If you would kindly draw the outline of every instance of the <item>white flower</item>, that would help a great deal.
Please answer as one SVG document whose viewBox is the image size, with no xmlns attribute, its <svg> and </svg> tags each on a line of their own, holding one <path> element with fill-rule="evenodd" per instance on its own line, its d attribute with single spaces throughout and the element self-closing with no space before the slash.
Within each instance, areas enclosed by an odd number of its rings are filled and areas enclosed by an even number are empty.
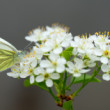
<svg viewBox="0 0 110 110">
<path fill-rule="evenodd" d="M 34 53 L 35 51 L 34 55 L 36 59 L 41 60 L 44 54 L 41 49 L 36 47 L 35 45 L 33 48 Z"/>
<path fill-rule="evenodd" d="M 45 81 L 45 82 L 47 86 L 48 87 L 52 87 L 53 85 L 53 80 L 56 80 L 60 78 L 60 75 L 57 73 L 48 73 L 48 71 L 40 67 L 39 67 L 35 69 L 34 74 L 37 75 L 36 80 L 36 82 L 41 82 Z"/>
<path fill-rule="evenodd" d="M 43 31 L 42 30 L 38 28 L 38 29 L 33 30 L 31 33 L 31 35 L 25 37 L 26 40 L 33 42 L 42 41 L 46 39 L 46 36 L 43 36 L 42 32 L 43 34 Z"/>
<path fill-rule="evenodd" d="M 7 75 L 14 78 L 18 78 L 19 77 L 21 72 L 20 67 L 20 65 L 15 65 L 11 68 L 11 72 L 8 72 Z"/>
<path fill-rule="evenodd" d="M 97 64 L 92 60 L 86 59 L 82 62 L 84 62 L 85 67 L 93 67 Z"/>
<path fill-rule="evenodd" d="M 109 81 L 110 79 L 110 61 L 108 65 L 106 64 L 102 64 L 101 69 L 104 73 L 102 77 L 104 80 Z"/>
<path fill-rule="evenodd" d="M 83 54 L 86 53 L 92 53 L 94 46 L 91 40 L 90 40 L 86 38 L 80 38 L 79 36 L 75 36 L 74 39 L 74 41 L 71 41 L 71 46 L 75 48 L 77 48 L 77 50 L 78 52 Z"/>
<path fill-rule="evenodd" d="M 70 46 L 70 43 L 72 39 L 73 38 L 71 33 L 65 33 L 65 31 L 63 31 L 59 30 L 58 32 L 56 31 L 51 32 L 49 36 L 48 34 L 49 40 L 48 38 L 44 44 L 43 42 L 42 48 L 41 48 L 43 52 L 47 52 L 52 51 L 54 52 L 52 53 L 59 54 L 63 51 L 63 48 L 66 48 Z"/>
<path fill-rule="evenodd" d="M 95 55 L 100 56 L 100 59 L 101 63 L 106 64 L 108 63 L 108 59 L 110 58 L 110 46 L 106 45 L 104 47 L 102 44 L 102 47 L 98 49 L 99 48 L 94 49 L 94 51 Z"/>
<path fill-rule="evenodd" d="M 105 38 L 105 35 L 100 35 L 98 36 L 94 36 L 94 42 L 96 47 L 100 46 L 98 47 L 103 48 L 105 48 L 107 42 L 108 44 L 110 41 L 107 36 Z"/>
<path fill-rule="evenodd" d="M 49 56 L 49 60 L 43 60 L 40 62 L 40 66 L 44 68 L 47 68 L 47 70 L 50 74 L 51 73 L 55 71 L 59 73 L 60 73 L 64 72 L 65 68 L 66 60 L 62 57 L 61 57 L 58 55 L 51 53 Z"/>
<path fill-rule="evenodd" d="M 32 52 L 28 53 L 24 56 L 22 57 L 20 63 L 18 63 L 12 66 L 14 67 L 11 68 L 11 72 L 6 74 L 8 75 L 8 76 L 16 78 L 20 77 L 21 78 L 25 78 L 29 76 L 30 76 L 30 83 L 34 83 L 33 72 L 35 68 L 36 67 L 38 62 L 37 61 L 36 57 L 34 56 L 36 55 L 34 50 L 33 52 L 32 50 Z"/>
<path fill-rule="evenodd" d="M 75 61 L 75 63 L 73 63 L 69 61 L 67 63 L 68 68 L 66 68 L 67 71 L 75 77 L 77 77 L 81 76 L 82 73 L 86 73 L 90 71 L 90 69 L 84 69 L 84 66 L 83 61 L 77 58 L 73 61 Z"/>
</svg>

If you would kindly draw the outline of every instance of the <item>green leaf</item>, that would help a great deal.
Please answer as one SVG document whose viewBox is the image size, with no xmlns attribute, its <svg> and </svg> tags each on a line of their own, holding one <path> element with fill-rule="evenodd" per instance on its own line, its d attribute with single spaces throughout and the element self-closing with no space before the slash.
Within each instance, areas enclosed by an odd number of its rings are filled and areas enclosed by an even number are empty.
<svg viewBox="0 0 110 110">
<path fill-rule="evenodd" d="M 29 79 L 25 79 L 24 82 L 24 86 L 27 87 L 31 86 L 32 84 L 31 85 Z"/>
<path fill-rule="evenodd" d="M 61 53 L 61 57 L 62 56 L 68 61 L 72 55 L 73 47 L 70 47 L 66 49 Z"/>
<path fill-rule="evenodd" d="M 82 83 L 84 82 L 84 79 L 85 79 L 85 82 L 88 82 L 89 81 L 89 82 L 102 82 L 98 78 L 93 78 L 91 79 L 92 76 L 87 74 L 84 76 L 84 74 L 81 75 L 80 77 L 75 78 L 74 82 L 73 82 L 73 84 Z M 84 78 L 85 77 L 85 78 Z"/>
<path fill-rule="evenodd" d="M 71 99 L 70 101 L 68 101 L 64 102 L 63 106 L 64 110 L 73 110 L 72 101 Z"/>
<path fill-rule="evenodd" d="M 24 82 L 24 86 L 27 87 L 35 85 L 39 87 L 44 90 L 48 91 L 48 89 L 46 85 L 45 86 L 45 82 L 43 82 L 39 83 L 35 82 L 32 84 L 30 84 L 30 80 L 28 79 L 27 78 Z"/>
<path fill-rule="evenodd" d="M 43 82 L 39 83 L 35 82 L 35 85 L 39 87 L 44 90 L 48 91 L 48 89 L 46 85 L 45 86 L 45 82 Z"/>
</svg>

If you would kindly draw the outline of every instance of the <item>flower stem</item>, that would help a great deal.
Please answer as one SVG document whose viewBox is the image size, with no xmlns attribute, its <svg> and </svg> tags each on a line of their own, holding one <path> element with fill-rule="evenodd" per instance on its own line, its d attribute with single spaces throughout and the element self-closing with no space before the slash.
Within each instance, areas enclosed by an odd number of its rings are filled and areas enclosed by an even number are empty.
<svg viewBox="0 0 110 110">
<path fill-rule="evenodd" d="M 80 91 L 92 80 L 93 80 L 93 79 L 99 72 L 101 68 L 101 66 L 98 66 L 96 62 L 96 65 L 91 78 L 90 80 L 86 82 L 84 81 L 82 85 L 77 91 L 72 94 L 72 96 L 77 96 Z M 98 68 L 97 69 L 97 67 L 98 67 Z"/>
<path fill-rule="evenodd" d="M 67 72 L 65 70 L 65 75 L 63 85 L 63 87 L 62 92 L 64 96 L 66 92 L 65 88 L 66 88 L 67 75 Z"/>
<path fill-rule="evenodd" d="M 71 82 L 68 86 L 67 89 L 69 89 L 72 85 L 75 79 L 75 77 L 72 77 L 72 81 Z"/>
<path fill-rule="evenodd" d="M 55 95 L 51 89 L 52 88 L 48 88 L 49 92 L 54 99 L 55 101 L 59 101 L 59 98 L 56 96 Z"/>
</svg>

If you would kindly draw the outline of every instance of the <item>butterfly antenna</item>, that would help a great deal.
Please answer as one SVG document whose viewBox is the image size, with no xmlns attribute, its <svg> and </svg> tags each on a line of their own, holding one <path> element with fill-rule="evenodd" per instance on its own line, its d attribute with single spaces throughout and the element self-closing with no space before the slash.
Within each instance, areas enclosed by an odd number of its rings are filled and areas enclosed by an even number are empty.
<svg viewBox="0 0 110 110">
<path fill-rule="evenodd" d="M 24 49 L 25 50 L 34 42 L 32 42 L 28 44 Z"/>
</svg>

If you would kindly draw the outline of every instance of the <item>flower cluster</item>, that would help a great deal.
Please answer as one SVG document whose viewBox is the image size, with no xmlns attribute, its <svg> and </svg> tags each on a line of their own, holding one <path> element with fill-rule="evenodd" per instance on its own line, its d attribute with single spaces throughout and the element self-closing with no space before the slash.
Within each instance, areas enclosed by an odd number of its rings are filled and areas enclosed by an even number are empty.
<svg viewBox="0 0 110 110">
<path fill-rule="evenodd" d="M 32 48 L 29 52 L 26 52 L 26 55 L 23 56 L 18 63 L 14 64 L 12 68 L 11 67 L 11 72 L 7 73 L 7 75 L 12 77 L 15 78 L 19 78 L 17 77 L 23 78 L 30 77 L 30 82 L 31 84 L 35 82 L 39 83 L 44 81 L 47 87 L 52 87 L 54 82 L 54 80 L 58 80 L 65 71 L 73 77 L 79 77 L 83 74 L 88 73 L 91 69 L 91 68 L 95 67 L 97 62 L 100 62 L 101 68 L 104 73 L 102 77 L 105 80 L 110 80 L 110 46 L 109 44 L 110 42 L 108 34 L 103 34 L 97 33 L 88 37 L 84 35 L 80 36 L 75 36 L 74 38 L 70 32 L 69 32 L 67 27 L 57 26 L 59 25 L 55 25 L 51 27 L 47 26 L 44 30 L 44 28 L 38 28 L 30 32 L 28 36 L 25 37 L 25 39 L 31 42 L 34 42 L 34 46 Z M 65 58 L 69 55 L 69 60 Z M 72 48 L 71 52 L 70 53 L 69 48 Z M 71 55 L 68 54 L 72 53 L 71 54 Z"/>
</svg>

